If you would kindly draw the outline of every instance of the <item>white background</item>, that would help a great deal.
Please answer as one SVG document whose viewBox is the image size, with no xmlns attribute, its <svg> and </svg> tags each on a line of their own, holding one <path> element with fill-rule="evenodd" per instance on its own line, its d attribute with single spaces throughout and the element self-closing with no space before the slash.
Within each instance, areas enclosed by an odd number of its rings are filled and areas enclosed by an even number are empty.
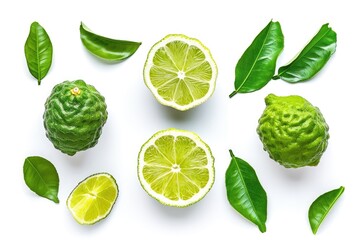
<svg viewBox="0 0 360 240">
<path fill-rule="evenodd" d="M 0 130 L 1 151 L 0 198 L 1 218 L 0 239 L 17 239 L 24 237 L 31 239 L 220 239 L 233 236 L 239 239 L 326 239 L 347 236 L 358 239 L 359 193 L 359 114 L 358 44 L 360 18 L 354 1 L 228 1 L 162 0 L 66 1 L 14 0 L 0 2 L 0 52 L 1 86 L 0 103 L 1 107 Z M 210 146 L 215 157 L 216 177 L 214 186 L 203 200 L 185 209 L 179 209 L 163 206 L 147 195 L 138 182 L 136 170 L 138 150 L 156 131 L 172 127 L 194 131 Z M 215 93 L 205 104 L 186 112 L 180 112 L 161 105 L 155 100 L 143 82 L 142 71 L 147 53 L 153 44 L 169 33 L 181 33 L 200 39 L 211 51 L 217 63 L 219 71 Z M 227 98 L 233 90 L 235 65 L 243 52 L 259 32 L 271 20 L 280 21 L 285 39 L 285 47 L 278 60 L 277 68 L 287 63 L 305 45 L 324 23 L 328 22 L 338 35 L 337 50 L 324 69 L 312 81 L 296 84 L 289 84 L 280 80 L 271 82 L 258 92 Z M 256 133 L 257 121 L 265 107 L 264 98 L 269 93 L 280 95 L 299 94 L 320 108 L 330 128 L 329 145 L 318 166 L 299 169 L 285 169 L 269 158 Z M 70 157 L 55 149 L 45 135 L 42 120 L 45 101 L 54 85 L 63 81 L 83 79 L 97 88 L 106 99 L 109 117 L 97 146 Z M 226 197 L 225 172 L 230 160 L 228 149 L 251 164 L 257 172 L 258 176 L 268 195 L 267 233 L 260 233 L 256 226 L 246 220 L 229 205 Z M 119 186 L 119 197 L 111 213 L 104 221 L 92 226 L 80 226 L 72 217 L 65 204 L 69 194 L 79 181 L 92 174 L 103 171 L 111 173 L 116 179 Z M 106 64 L 91 56 L 82 45 L 79 34 L 80 20 L 95 32 L 108 37 L 142 42 L 141 46 L 131 58 L 118 64 Z M 23 180 L 22 166 L 25 158 L 34 155 L 44 156 L 55 165 L 60 176 L 59 205 L 39 197 L 28 189 Z M 24 55 L 24 45 L 32 21 L 38 21 L 47 31 L 53 43 L 54 52 L 52 68 L 39 87 L 28 71 Z M 307 217 L 308 208 L 314 199 L 324 192 L 337 188 L 345 185 L 345 191 L 321 226 L 316 237 L 312 234 Z"/>
</svg>

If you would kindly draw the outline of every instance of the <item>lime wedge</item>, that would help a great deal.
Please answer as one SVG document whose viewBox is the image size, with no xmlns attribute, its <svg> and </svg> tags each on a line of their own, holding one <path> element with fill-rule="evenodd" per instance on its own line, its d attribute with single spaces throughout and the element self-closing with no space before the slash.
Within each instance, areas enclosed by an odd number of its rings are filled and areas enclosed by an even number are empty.
<svg viewBox="0 0 360 240">
<path fill-rule="evenodd" d="M 117 198 L 118 194 L 118 188 L 115 180 L 110 174 L 106 173 L 99 173 L 90 176 L 78 184 L 70 194 L 67 200 L 67 206 L 70 211 L 75 219 L 78 223 L 86 225 L 90 225 L 95 223 L 107 217 L 111 210 Z"/>
<path fill-rule="evenodd" d="M 180 34 L 172 34 L 167 36 L 155 44 L 150 50 L 147 57 L 144 68 L 144 79 L 145 83 L 155 97 L 161 104 L 172 107 L 179 110 L 184 111 L 199 105 L 207 100 L 214 92 L 217 75 L 217 66 L 208 48 L 203 45 L 199 40 Z"/>
<path fill-rule="evenodd" d="M 139 153 L 138 160 L 138 177 L 142 186 L 147 193 L 164 205 L 179 207 L 185 207 L 195 203 L 202 199 L 208 192 L 211 188 L 214 182 L 214 158 L 208 145 L 204 142 L 195 133 L 183 130 L 173 129 L 168 129 L 159 132 L 152 136 L 142 147 Z"/>
</svg>

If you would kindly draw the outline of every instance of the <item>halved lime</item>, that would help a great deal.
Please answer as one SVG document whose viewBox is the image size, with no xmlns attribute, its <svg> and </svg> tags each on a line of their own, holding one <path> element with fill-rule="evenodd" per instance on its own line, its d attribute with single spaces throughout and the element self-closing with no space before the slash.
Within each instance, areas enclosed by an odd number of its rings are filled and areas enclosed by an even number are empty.
<svg viewBox="0 0 360 240">
<path fill-rule="evenodd" d="M 200 139 L 200 137 L 193 132 L 171 128 L 166 130 L 160 131 L 151 137 L 142 147 L 139 153 L 138 160 L 138 175 L 141 185 L 148 194 L 164 205 L 179 207 L 185 207 L 195 203 L 202 199 L 208 192 L 211 188 L 214 182 L 214 158 L 208 145 Z"/>
<path fill-rule="evenodd" d="M 206 101 L 214 92 L 217 75 L 217 66 L 208 48 L 203 45 L 199 40 L 180 34 L 170 34 L 155 44 L 150 50 L 147 57 L 144 68 L 144 79 L 145 83 L 157 100 L 162 104 L 182 111 L 187 110 L 200 104 Z"/>
<path fill-rule="evenodd" d="M 86 225 L 90 225 L 95 223 L 107 217 L 111 210 L 117 198 L 118 194 L 118 187 L 114 178 L 110 174 L 106 173 L 99 173 L 90 176 L 78 184 L 70 194 L 67 200 L 67 206 L 70 211 L 75 219 L 78 223 Z"/>
</svg>

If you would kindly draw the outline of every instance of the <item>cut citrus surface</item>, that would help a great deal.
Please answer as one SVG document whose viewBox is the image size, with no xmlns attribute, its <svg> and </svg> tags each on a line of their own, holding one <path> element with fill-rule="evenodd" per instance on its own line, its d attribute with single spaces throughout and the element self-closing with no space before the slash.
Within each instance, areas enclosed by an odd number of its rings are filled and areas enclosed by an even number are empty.
<svg viewBox="0 0 360 240">
<path fill-rule="evenodd" d="M 118 187 L 114 178 L 110 174 L 106 173 L 99 173 L 90 176 L 78 184 L 68 197 L 67 202 L 67 206 L 70 211 L 75 219 L 78 223 L 88 225 L 93 224 L 107 217 L 111 210 L 117 198 L 118 194 Z"/>
<path fill-rule="evenodd" d="M 167 129 L 156 133 L 143 145 L 139 153 L 138 160 L 138 175 L 141 185 L 148 194 L 164 205 L 179 207 L 185 207 L 195 203 L 202 199 L 211 188 L 214 182 L 214 158 L 208 145 L 204 142 L 195 133 L 183 130 L 173 129 Z"/>
<path fill-rule="evenodd" d="M 150 49 L 144 68 L 144 80 L 147 86 L 155 97 L 161 104 L 172 107 L 179 110 L 184 111 L 194 107 L 206 101 L 214 92 L 217 75 L 217 66 L 208 48 L 203 45 L 199 40 L 180 34 L 170 34 L 158 42 Z"/>
</svg>

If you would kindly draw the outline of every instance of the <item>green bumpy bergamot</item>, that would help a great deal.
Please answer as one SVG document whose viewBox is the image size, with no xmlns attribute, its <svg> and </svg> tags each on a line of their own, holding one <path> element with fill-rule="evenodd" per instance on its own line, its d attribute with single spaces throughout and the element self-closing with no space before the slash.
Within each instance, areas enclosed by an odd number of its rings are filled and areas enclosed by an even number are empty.
<svg viewBox="0 0 360 240">
<path fill-rule="evenodd" d="M 83 151 L 96 145 L 101 134 L 102 128 L 106 122 L 108 114 L 106 108 L 105 98 L 91 85 L 86 84 L 83 80 L 78 80 L 74 81 L 65 81 L 55 86 L 52 91 L 45 104 L 45 111 L 43 116 L 46 133 L 47 138 L 51 141 L 56 149 L 71 156 L 79 151 Z"/>
<path fill-rule="evenodd" d="M 266 108 L 259 120 L 257 131 L 262 142 L 265 152 L 266 150 L 271 158 L 287 168 L 295 168 L 307 166 L 315 166 L 319 164 L 320 159 L 328 144 L 329 134 L 328 132 L 329 128 L 320 110 L 305 99 L 300 96 L 293 95 L 291 96 L 278 96 L 270 94 L 265 98 Z"/>
</svg>

